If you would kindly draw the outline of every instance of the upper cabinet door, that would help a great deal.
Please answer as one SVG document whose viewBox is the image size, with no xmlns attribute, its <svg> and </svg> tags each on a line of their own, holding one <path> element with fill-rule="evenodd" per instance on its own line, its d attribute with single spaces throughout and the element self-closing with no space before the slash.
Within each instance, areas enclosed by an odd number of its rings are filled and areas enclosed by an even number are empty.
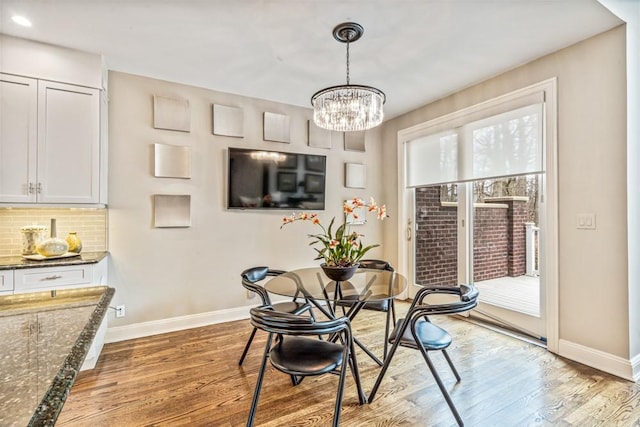
<svg viewBox="0 0 640 427">
<path fill-rule="evenodd" d="M 95 89 L 45 81 L 39 81 L 38 94 L 38 180 L 37 197 L 39 203 L 99 203 L 100 169 L 100 91 Z"/>
<path fill-rule="evenodd" d="M 12 203 L 31 203 L 36 201 L 37 182 L 36 169 L 37 134 L 38 129 L 37 122 L 37 80 L 33 79 L 8 75 L 0 73 L 0 201 Z"/>
</svg>

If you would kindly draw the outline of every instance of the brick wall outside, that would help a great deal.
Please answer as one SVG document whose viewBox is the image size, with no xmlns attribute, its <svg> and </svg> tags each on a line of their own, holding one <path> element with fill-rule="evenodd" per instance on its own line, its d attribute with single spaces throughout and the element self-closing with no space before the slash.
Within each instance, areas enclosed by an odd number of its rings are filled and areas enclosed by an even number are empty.
<svg viewBox="0 0 640 427">
<path fill-rule="evenodd" d="M 416 189 L 416 224 L 417 228 L 416 239 L 416 279 L 418 284 L 444 284 L 453 285 L 457 284 L 457 235 L 456 231 L 457 211 L 457 206 L 442 207 L 440 200 L 440 189 L 429 187 Z"/>
<path fill-rule="evenodd" d="M 509 254 L 509 276 L 514 277 L 526 274 L 526 228 L 525 223 L 528 221 L 526 201 L 516 199 L 503 202 L 509 205 L 509 214 L 508 216 L 510 237 Z"/>
<path fill-rule="evenodd" d="M 480 281 L 498 277 L 503 277 L 508 275 L 509 268 L 508 263 L 508 252 L 509 246 L 508 235 L 509 231 L 508 220 L 508 209 L 501 204 L 495 204 L 495 207 L 476 207 L 474 213 L 474 219 L 475 223 L 474 232 L 474 281 Z"/>
<path fill-rule="evenodd" d="M 525 224 L 527 220 L 526 209 L 526 198 L 518 197 L 502 197 L 485 200 L 485 204 L 477 205 L 474 212 L 475 227 L 474 232 L 474 281 L 478 281 L 507 276 L 522 276 L 526 270 L 526 233 Z M 416 189 L 416 281 L 421 284 L 439 284 L 452 285 L 457 284 L 457 205 L 443 205 L 440 200 L 440 187 L 428 187 Z"/>
</svg>

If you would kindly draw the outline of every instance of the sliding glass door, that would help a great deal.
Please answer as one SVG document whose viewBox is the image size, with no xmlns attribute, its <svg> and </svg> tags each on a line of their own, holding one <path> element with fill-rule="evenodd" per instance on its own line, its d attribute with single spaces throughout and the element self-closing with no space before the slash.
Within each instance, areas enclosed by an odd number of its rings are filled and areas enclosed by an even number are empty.
<svg viewBox="0 0 640 427">
<path fill-rule="evenodd" d="M 551 333 L 555 346 L 557 342 L 557 312 L 553 311 L 553 325 L 547 329 L 547 316 L 549 303 L 557 310 L 557 205 L 555 201 L 555 108 L 554 103 L 555 81 L 547 81 L 496 101 L 451 114 L 399 133 L 398 153 L 400 160 L 402 194 L 399 201 L 404 219 L 401 230 L 407 237 L 406 249 L 400 251 L 400 265 L 406 269 L 410 279 L 410 297 L 421 286 L 432 284 L 456 285 L 462 283 L 475 283 L 480 290 L 480 305 L 471 315 L 514 329 L 543 340 Z M 553 284 L 552 293 L 547 293 L 548 282 Z"/>
<path fill-rule="evenodd" d="M 434 284 L 443 285 L 455 285 L 461 283 L 474 283 L 480 291 L 479 306 L 470 315 L 515 330 L 538 339 L 545 337 L 545 311 L 543 282 L 540 278 L 540 235 L 539 188 L 540 176 L 535 175 L 421 187 L 415 189 L 415 210 L 414 214 L 415 242 L 413 246 L 414 282 L 413 293 L 422 286 Z"/>
</svg>

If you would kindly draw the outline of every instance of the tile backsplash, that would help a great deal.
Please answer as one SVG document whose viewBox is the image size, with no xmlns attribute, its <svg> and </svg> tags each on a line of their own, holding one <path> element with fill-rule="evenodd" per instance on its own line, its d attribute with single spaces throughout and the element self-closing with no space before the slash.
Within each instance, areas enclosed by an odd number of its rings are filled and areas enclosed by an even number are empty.
<svg viewBox="0 0 640 427">
<path fill-rule="evenodd" d="M 51 218 L 56 218 L 57 237 L 65 238 L 70 231 L 75 231 L 83 244 L 83 252 L 103 251 L 107 250 L 107 209 L 57 208 L 0 208 L 0 256 L 11 256 L 22 255 L 22 238 L 21 227 L 28 225 L 42 225 L 49 228 Z"/>
</svg>

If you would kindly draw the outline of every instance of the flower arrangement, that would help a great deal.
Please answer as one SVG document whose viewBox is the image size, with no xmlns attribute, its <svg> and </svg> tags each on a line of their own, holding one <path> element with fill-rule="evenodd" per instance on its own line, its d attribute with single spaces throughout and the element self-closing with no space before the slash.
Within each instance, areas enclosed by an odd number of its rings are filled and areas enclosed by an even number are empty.
<svg viewBox="0 0 640 427">
<path fill-rule="evenodd" d="M 301 213 L 283 217 L 281 228 L 296 221 L 310 221 L 322 229 L 321 233 L 307 235 L 314 240 L 309 245 L 320 245 L 314 248 L 318 254 L 316 260 L 323 259 L 326 265 L 330 267 L 349 267 L 354 265 L 371 249 L 379 246 L 379 244 L 364 246 L 361 240 L 362 234 L 350 230 L 350 226 L 346 221 L 347 215 L 351 215 L 354 219 L 358 219 L 358 210 L 364 207 L 370 212 L 375 212 L 378 219 L 383 221 L 387 216 L 385 204 L 379 207 L 372 196 L 367 204 L 361 199 L 356 197 L 343 203 L 344 222 L 336 228 L 334 233 L 333 227 L 335 222 L 335 216 L 330 222 L 327 228 L 321 223 L 320 219 L 316 213 Z"/>
</svg>

